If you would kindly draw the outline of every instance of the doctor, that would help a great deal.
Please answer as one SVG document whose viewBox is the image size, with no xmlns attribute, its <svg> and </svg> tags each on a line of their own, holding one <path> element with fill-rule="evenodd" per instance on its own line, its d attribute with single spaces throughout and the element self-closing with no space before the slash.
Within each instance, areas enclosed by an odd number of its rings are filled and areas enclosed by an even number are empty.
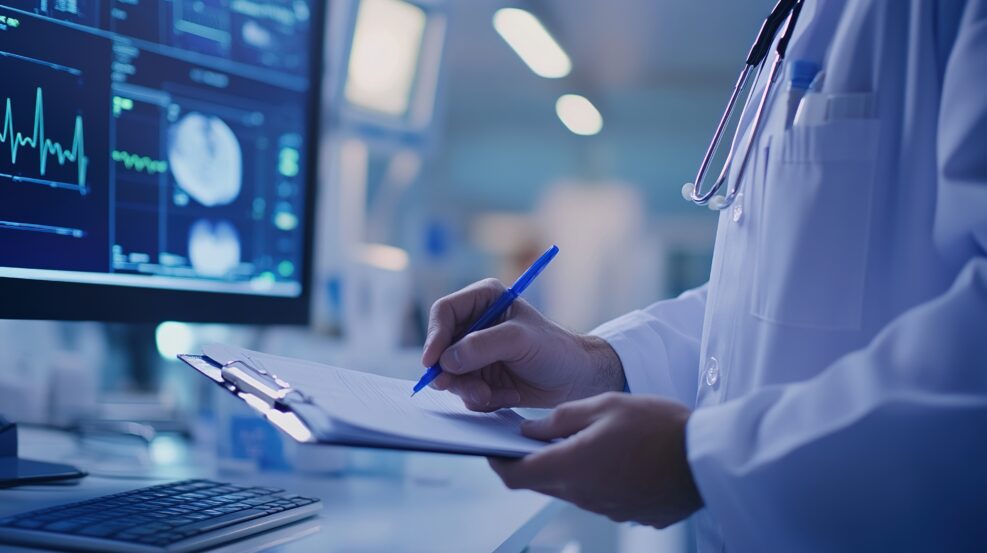
<svg viewBox="0 0 987 553">
<path fill-rule="evenodd" d="M 824 73 L 814 99 L 827 105 L 811 120 L 788 125 L 782 86 L 767 99 L 765 121 L 733 205 L 721 212 L 710 280 L 706 285 L 607 323 L 588 335 L 577 335 L 552 323 L 523 301 L 516 302 L 502 323 L 448 345 L 504 289 L 495 281 L 483 281 L 438 301 L 432 308 L 423 359 L 425 367 L 439 360 L 446 371 L 433 385 L 456 392 L 472 410 L 491 410 L 512 406 L 555 407 L 553 415 L 524 427 L 526 435 L 557 442 L 519 461 L 490 460 L 508 487 L 534 489 L 621 521 L 631 520 L 662 527 L 695 513 L 701 551 L 984 551 L 987 546 L 987 0 L 806 0 L 786 59 L 816 61 Z M 748 109 L 740 124 L 749 129 L 752 109 Z M 754 90 L 764 88 L 765 70 Z"/>
</svg>

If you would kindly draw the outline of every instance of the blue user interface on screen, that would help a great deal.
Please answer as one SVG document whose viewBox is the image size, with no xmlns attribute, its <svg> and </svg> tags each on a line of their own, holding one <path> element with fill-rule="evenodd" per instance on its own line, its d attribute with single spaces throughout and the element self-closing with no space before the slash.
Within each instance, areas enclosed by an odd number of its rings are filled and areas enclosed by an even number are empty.
<svg viewBox="0 0 987 553">
<path fill-rule="evenodd" d="M 286 296 L 301 295 L 309 127 L 319 119 L 309 112 L 312 79 L 312 0 L 0 0 L 0 265 L 0 276 L 61 281 Z"/>
</svg>

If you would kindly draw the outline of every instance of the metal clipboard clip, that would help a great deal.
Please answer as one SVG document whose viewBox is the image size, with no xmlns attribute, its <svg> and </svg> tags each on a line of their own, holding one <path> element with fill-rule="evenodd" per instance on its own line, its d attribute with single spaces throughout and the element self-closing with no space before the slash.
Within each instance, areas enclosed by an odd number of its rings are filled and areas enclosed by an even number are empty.
<svg viewBox="0 0 987 553">
<path fill-rule="evenodd" d="M 248 393 L 263 400 L 269 407 L 283 409 L 294 401 L 309 402 L 308 398 L 300 391 L 293 388 L 290 384 L 264 369 L 256 367 L 244 360 L 237 360 L 220 367 L 220 371 L 223 380 L 241 392 Z"/>
<path fill-rule="evenodd" d="M 300 403 L 312 405 L 309 398 L 286 382 L 264 369 L 255 367 L 247 361 L 239 359 L 223 365 L 218 363 L 205 355 L 191 355 L 182 354 L 177 357 L 242 400 L 295 440 L 306 443 L 318 442 L 311 428 L 294 410 L 293 405 Z"/>
</svg>

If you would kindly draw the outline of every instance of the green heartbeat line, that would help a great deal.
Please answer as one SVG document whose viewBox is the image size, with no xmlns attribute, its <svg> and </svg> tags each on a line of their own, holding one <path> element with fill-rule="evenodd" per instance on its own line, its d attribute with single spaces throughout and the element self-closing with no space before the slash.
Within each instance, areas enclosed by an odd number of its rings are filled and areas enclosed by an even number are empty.
<svg viewBox="0 0 987 553">
<path fill-rule="evenodd" d="M 9 142 L 11 162 L 16 164 L 19 151 L 21 147 L 29 147 L 39 151 L 39 159 L 40 175 L 45 176 L 49 156 L 54 156 L 60 166 L 69 163 L 76 163 L 78 172 L 78 184 L 80 192 L 86 193 L 86 174 L 89 161 L 84 152 L 84 142 L 83 119 L 78 114 L 75 119 L 74 135 L 71 149 L 67 150 L 62 145 L 47 138 L 45 134 L 43 92 L 39 86 L 36 93 L 33 134 L 28 137 L 16 131 L 14 127 L 12 103 L 10 98 L 6 98 L 6 107 L 3 127 L 0 131 L 0 143 Z"/>
<path fill-rule="evenodd" d="M 125 168 L 141 172 L 145 172 L 152 175 L 166 172 L 168 168 L 168 164 L 166 161 L 153 159 L 147 156 L 142 156 L 124 151 L 114 150 L 111 155 L 114 161 L 123 163 Z"/>
</svg>

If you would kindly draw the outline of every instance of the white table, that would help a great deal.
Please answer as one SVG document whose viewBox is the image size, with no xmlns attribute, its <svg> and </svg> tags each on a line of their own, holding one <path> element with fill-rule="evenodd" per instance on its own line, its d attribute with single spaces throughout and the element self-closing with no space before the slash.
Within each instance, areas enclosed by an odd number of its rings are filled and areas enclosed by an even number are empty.
<svg viewBox="0 0 987 553">
<path fill-rule="evenodd" d="M 325 507 L 318 517 L 214 550 L 244 552 L 275 550 L 283 553 L 400 551 L 405 552 L 519 552 L 562 508 L 562 504 L 532 492 L 506 490 L 489 468 L 484 459 L 422 454 L 399 454 L 407 468 L 396 475 L 348 474 L 333 476 L 302 475 L 289 472 L 256 473 L 244 476 L 219 475 L 203 456 L 185 455 L 186 462 L 141 469 L 141 481 L 106 477 L 84 461 L 75 462 L 94 473 L 75 485 L 35 486 L 0 490 L 0 516 L 81 500 L 183 478 L 206 478 L 283 488 L 291 492 L 321 498 Z M 21 430 L 21 448 L 23 457 L 71 463 L 78 445 L 69 437 L 58 433 Z M 2 551 L 25 553 L 38 550 L 3 545 Z"/>
</svg>

